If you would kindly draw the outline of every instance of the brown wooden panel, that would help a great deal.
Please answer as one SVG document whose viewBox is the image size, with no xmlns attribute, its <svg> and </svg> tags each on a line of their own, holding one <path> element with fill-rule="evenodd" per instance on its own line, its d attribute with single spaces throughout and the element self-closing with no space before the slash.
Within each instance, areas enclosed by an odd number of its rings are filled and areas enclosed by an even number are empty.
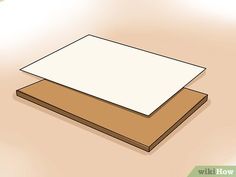
<svg viewBox="0 0 236 177">
<path fill-rule="evenodd" d="M 207 95 L 196 91 L 185 88 L 180 91 L 169 100 L 162 106 L 149 116 L 147 116 L 134 112 L 108 102 L 80 92 L 46 80 L 41 81 L 18 90 L 16 92 L 18 96 L 51 110 L 77 121 L 88 126 L 112 136 L 133 145 L 146 151 L 150 151 L 152 149 L 177 127 L 202 105 L 207 101 Z"/>
</svg>

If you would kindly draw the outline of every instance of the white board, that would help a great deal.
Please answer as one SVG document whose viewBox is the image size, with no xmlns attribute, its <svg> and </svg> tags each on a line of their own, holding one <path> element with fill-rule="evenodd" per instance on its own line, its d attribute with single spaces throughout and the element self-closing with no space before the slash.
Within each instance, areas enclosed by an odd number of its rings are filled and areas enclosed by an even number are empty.
<svg viewBox="0 0 236 177">
<path fill-rule="evenodd" d="M 205 68 L 183 62 L 165 57 L 128 46 L 110 41 L 92 35 L 88 35 L 83 38 L 25 67 L 21 69 L 21 70 L 38 76 L 77 90 L 127 108 L 146 115 L 150 114 L 165 102 L 204 70 Z"/>
</svg>

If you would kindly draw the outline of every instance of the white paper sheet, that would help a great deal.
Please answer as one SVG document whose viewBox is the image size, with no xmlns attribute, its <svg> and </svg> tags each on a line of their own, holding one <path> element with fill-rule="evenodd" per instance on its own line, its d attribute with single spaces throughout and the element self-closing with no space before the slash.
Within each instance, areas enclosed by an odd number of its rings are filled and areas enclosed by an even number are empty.
<svg viewBox="0 0 236 177">
<path fill-rule="evenodd" d="M 183 62 L 147 52 L 120 44 L 106 40 L 90 35 L 85 37 L 37 61 L 21 69 L 21 70 L 72 88 L 130 109 L 146 115 L 150 114 L 165 102 L 204 70 L 204 68 Z"/>
</svg>

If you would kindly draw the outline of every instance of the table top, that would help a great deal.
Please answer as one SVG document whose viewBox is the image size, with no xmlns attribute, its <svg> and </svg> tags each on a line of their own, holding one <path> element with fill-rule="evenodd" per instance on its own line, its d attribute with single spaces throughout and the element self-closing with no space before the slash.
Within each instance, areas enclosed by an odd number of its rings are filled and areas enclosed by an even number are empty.
<svg viewBox="0 0 236 177">
<path fill-rule="evenodd" d="M 43 1 L 36 2 L 23 0 L 19 2 L 3 0 L 0 3 L 0 19 L 1 23 L 0 34 L 0 73 L 1 86 L 0 147 L 0 176 L 16 177 L 39 176 L 57 177 L 72 176 L 139 176 L 156 175 L 169 177 L 178 176 L 187 176 L 196 165 L 234 165 L 236 161 L 235 149 L 236 145 L 235 134 L 236 130 L 235 107 L 235 81 L 236 34 L 236 12 L 232 11 L 233 4 L 221 4 L 217 1 L 214 5 L 200 1 L 189 0 L 179 1 L 132 2 L 122 1 L 85 1 L 63 1 L 59 3 Z M 173 132 L 151 152 L 145 152 L 97 131 L 17 97 L 14 91 L 41 79 L 19 71 L 20 68 L 49 53 L 89 33 L 150 51 L 196 64 L 207 68 L 206 72 L 187 87 L 209 94 L 209 101 L 199 109 Z"/>
</svg>

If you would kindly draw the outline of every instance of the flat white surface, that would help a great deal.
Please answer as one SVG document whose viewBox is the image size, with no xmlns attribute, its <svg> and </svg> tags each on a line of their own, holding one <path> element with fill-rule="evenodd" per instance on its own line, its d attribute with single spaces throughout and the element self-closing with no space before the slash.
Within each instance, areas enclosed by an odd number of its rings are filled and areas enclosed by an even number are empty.
<svg viewBox="0 0 236 177">
<path fill-rule="evenodd" d="M 22 70 L 38 76 L 72 88 L 97 97 L 147 115 L 151 114 L 155 110 L 205 69 L 203 68 L 182 62 L 146 52 L 119 44 L 95 37 L 89 35 L 82 39 L 22 69 Z"/>
</svg>

